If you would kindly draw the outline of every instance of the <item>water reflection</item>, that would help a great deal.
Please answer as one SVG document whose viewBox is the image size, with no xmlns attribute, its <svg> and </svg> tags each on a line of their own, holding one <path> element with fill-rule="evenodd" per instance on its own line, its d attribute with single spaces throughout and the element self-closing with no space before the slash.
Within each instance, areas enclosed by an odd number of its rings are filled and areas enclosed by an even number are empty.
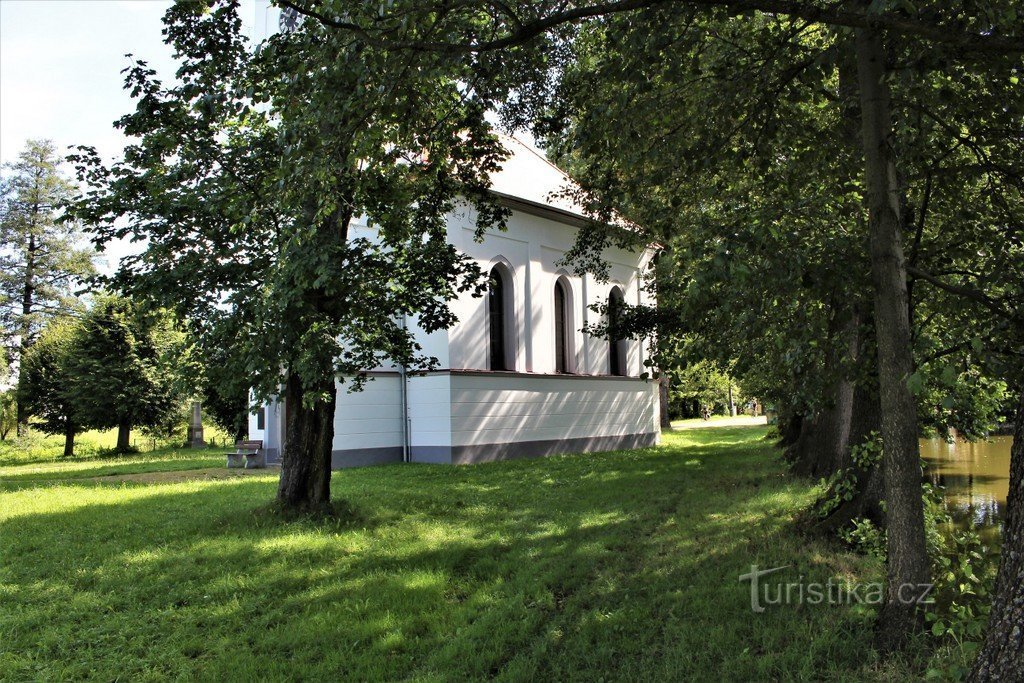
<svg viewBox="0 0 1024 683">
<path fill-rule="evenodd" d="M 951 444 L 941 439 L 921 440 L 921 454 L 928 464 L 926 471 L 926 480 L 944 488 L 945 507 L 957 525 L 962 527 L 977 526 L 988 535 L 998 537 L 1004 517 L 1009 484 L 1010 451 L 1012 436 L 995 436 L 988 440 L 973 443 L 958 441 Z"/>
</svg>

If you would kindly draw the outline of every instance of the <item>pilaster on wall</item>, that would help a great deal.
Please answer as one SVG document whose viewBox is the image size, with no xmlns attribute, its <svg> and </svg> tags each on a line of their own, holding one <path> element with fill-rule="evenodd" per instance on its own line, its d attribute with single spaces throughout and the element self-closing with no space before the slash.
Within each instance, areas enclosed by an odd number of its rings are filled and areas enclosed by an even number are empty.
<svg viewBox="0 0 1024 683">
<path fill-rule="evenodd" d="M 266 405 L 265 424 L 265 429 L 263 433 L 264 448 L 266 452 L 268 462 L 280 462 L 282 438 L 284 431 L 284 412 L 277 396 L 272 396 Z"/>
<path fill-rule="evenodd" d="M 590 310 L 589 308 L 590 300 L 588 294 L 588 282 L 590 277 L 587 273 L 583 273 L 581 277 L 581 307 L 582 320 L 581 329 L 586 329 L 589 321 Z M 590 352 L 591 338 L 589 334 L 584 333 L 581 338 L 583 364 L 582 365 L 582 372 L 588 373 L 593 372 L 590 357 Z"/>
<path fill-rule="evenodd" d="M 535 368 L 534 347 L 534 331 L 538 325 L 544 324 L 541 319 L 544 299 L 537 289 L 543 285 L 541 255 L 541 244 L 536 241 L 530 241 L 527 246 L 527 259 L 524 270 L 524 346 L 525 372 L 533 372 Z"/>
<path fill-rule="evenodd" d="M 410 444 L 410 458 L 413 462 L 436 463 L 452 463 L 451 378 L 447 373 L 423 376 L 412 377 L 408 379 L 408 397 Z"/>
</svg>

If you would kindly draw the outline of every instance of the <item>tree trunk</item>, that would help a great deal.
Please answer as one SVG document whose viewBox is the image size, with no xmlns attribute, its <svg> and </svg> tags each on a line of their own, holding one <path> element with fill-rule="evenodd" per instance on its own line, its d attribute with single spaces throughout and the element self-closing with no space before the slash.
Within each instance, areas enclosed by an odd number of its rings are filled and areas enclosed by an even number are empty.
<svg viewBox="0 0 1024 683">
<path fill-rule="evenodd" d="M 856 492 L 850 500 L 843 501 L 829 516 L 815 523 L 813 529 L 816 533 L 831 534 L 847 526 L 855 519 L 866 518 L 881 526 L 885 521 L 881 503 L 883 496 L 883 467 L 880 463 L 874 467 L 864 468 L 857 468 L 852 461 L 848 447 L 844 459 L 840 466 L 844 468 L 853 467 L 856 478 Z M 851 416 L 849 439 L 850 448 L 871 440 L 873 432 L 879 432 L 881 427 L 881 417 L 877 387 L 863 384 L 856 387 Z"/>
<path fill-rule="evenodd" d="M 970 681 L 1018 681 L 1024 674 L 1024 390 L 1022 390 L 1016 415 L 1016 424 L 1011 453 L 1009 492 L 1007 500 L 1007 514 L 1003 529 L 1001 556 L 987 632 L 969 677 Z"/>
<path fill-rule="evenodd" d="M 28 416 L 21 401 L 16 404 L 16 433 L 18 437 L 23 437 L 27 435 L 28 423 Z M 24 352 L 24 348 L 22 348 L 22 357 Z M 21 380 L 19 378 L 19 385 Z"/>
<path fill-rule="evenodd" d="M 730 417 L 736 417 L 737 413 L 736 406 L 734 400 L 732 383 L 730 378 L 730 383 L 728 387 L 728 405 L 729 413 Z"/>
<path fill-rule="evenodd" d="M 659 383 L 660 424 L 662 429 L 671 429 L 671 422 L 669 400 L 669 385 L 670 381 L 667 374 L 662 373 Z"/>
<path fill-rule="evenodd" d="M 855 383 L 851 376 L 851 368 L 857 359 L 859 346 L 860 319 L 856 312 L 849 309 L 836 313 L 830 326 L 829 339 L 838 339 L 837 350 L 829 354 L 824 371 L 826 377 L 835 377 L 834 381 L 828 389 L 830 395 L 823 397 L 823 406 L 815 415 L 803 421 L 800 436 L 787 454 L 794 473 L 803 476 L 828 478 L 845 465 L 850 446 L 850 427 L 853 416 Z"/>
<path fill-rule="evenodd" d="M 35 289 L 35 263 L 37 246 L 34 233 L 29 235 L 29 241 L 26 249 L 25 272 L 25 278 L 22 291 L 22 322 L 20 330 L 20 338 L 19 359 L 23 359 L 27 350 L 31 345 L 30 335 L 31 329 L 30 317 L 34 303 Z M 20 400 L 16 405 L 16 420 L 18 436 L 25 436 L 27 432 L 28 414 Z M 38 204 L 33 208 L 33 224 L 35 223 L 38 212 Z M 21 383 L 21 369 L 22 365 L 19 361 L 19 387 Z"/>
<path fill-rule="evenodd" d="M 850 446 L 849 435 L 853 409 L 854 382 L 844 377 L 833 386 L 832 396 L 826 400 L 830 403 L 817 414 L 803 421 L 799 438 L 787 455 L 791 462 L 791 468 L 794 474 L 815 478 L 827 478 L 833 475 L 844 462 Z"/>
<path fill-rule="evenodd" d="M 812 419 L 805 421 L 806 429 L 802 432 L 799 444 L 798 458 L 794 463 L 793 472 L 799 475 L 817 478 L 827 478 L 835 474 L 845 461 L 851 444 L 849 438 L 853 409 L 854 382 L 847 377 L 836 382 L 830 404 Z"/>
<path fill-rule="evenodd" d="M 871 242 L 870 251 L 875 304 L 875 321 L 882 416 L 884 487 L 887 506 L 887 593 L 879 624 L 878 644 L 883 653 L 902 648 L 911 634 L 920 628 L 924 620 L 915 600 L 929 579 L 929 567 L 925 540 L 921 472 L 915 402 L 907 381 L 913 369 L 910 327 L 907 304 L 906 274 L 902 246 L 902 220 L 891 139 L 892 129 L 884 50 L 879 35 L 872 29 L 857 29 L 856 34 L 857 61 L 862 117 L 862 130 Z"/>
<path fill-rule="evenodd" d="M 131 425 L 127 422 L 123 422 L 118 425 L 118 434 L 117 438 L 116 451 L 120 453 L 125 453 L 129 451 L 130 447 L 130 433 Z"/>
<path fill-rule="evenodd" d="M 65 429 L 65 434 L 64 457 L 73 457 L 74 453 L 74 448 L 75 430 L 74 425 L 68 424 Z"/>
<path fill-rule="evenodd" d="M 833 436 L 829 442 L 829 447 L 823 455 L 829 460 L 825 468 L 832 474 L 850 465 L 850 448 L 857 443 L 854 439 L 860 437 L 854 430 L 859 421 L 864 421 L 865 416 L 856 414 L 858 391 L 855 368 L 861 367 L 866 360 L 863 351 L 862 326 L 863 322 L 860 307 L 856 305 L 852 307 L 842 325 L 840 333 L 841 342 L 837 364 L 838 379 L 834 406 L 827 417 L 829 430 Z M 868 410 L 869 406 L 861 405 L 860 411 Z M 873 414 L 877 415 L 877 410 L 873 410 Z"/>
<path fill-rule="evenodd" d="M 779 439 L 776 445 L 785 449 L 790 447 L 797 443 L 802 432 L 803 424 L 806 418 L 798 412 L 788 409 L 777 412 L 777 426 L 779 433 Z"/>
<path fill-rule="evenodd" d="M 336 388 L 333 378 L 328 386 L 318 388 L 317 393 L 326 393 L 328 400 L 318 401 L 310 408 L 302 403 L 306 391 L 298 375 L 289 372 L 285 385 L 286 423 L 286 434 L 277 499 L 282 506 L 290 510 L 314 511 L 327 509 L 330 500 L 331 458 L 334 433 L 334 416 L 336 401 Z"/>
</svg>

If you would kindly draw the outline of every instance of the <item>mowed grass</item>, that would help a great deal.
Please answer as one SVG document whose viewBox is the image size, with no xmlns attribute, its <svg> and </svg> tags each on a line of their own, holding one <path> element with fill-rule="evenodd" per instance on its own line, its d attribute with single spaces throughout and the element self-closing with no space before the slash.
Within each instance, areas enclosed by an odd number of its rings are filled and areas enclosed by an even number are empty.
<svg viewBox="0 0 1024 683">
<path fill-rule="evenodd" d="M 707 678 L 711 680 L 858 679 L 897 676 L 899 671 L 878 664 L 870 646 L 873 611 L 859 607 L 783 606 L 752 614 L 747 583 L 737 578 L 752 566 L 790 565 L 785 580 L 879 580 L 880 566 L 800 534 L 793 519 L 814 493 L 805 483 L 789 478 L 761 428 L 710 428 L 666 435 L 661 448 L 468 466 L 399 465 L 335 472 L 331 495 L 354 506 L 357 522 L 281 521 L 267 511 L 276 487 L 276 474 L 228 480 L 114 485 L 72 480 L 36 486 L 25 480 L 0 484 L 0 677 L 12 679 L 104 679 L 221 678 L 234 680 L 367 679 L 434 680 L 495 677 L 507 680 Z"/>
<path fill-rule="evenodd" d="M 27 436 L 19 438 L 10 433 L 5 441 L 0 441 L 0 466 L 16 465 L 67 460 L 63 457 L 64 437 L 60 435 L 47 435 L 31 427 Z M 75 441 L 75 459 L 105 457 L 107 451 L 112 451 L 117 441 L 117 429 L 108 430 L 90 430 L 77 435 Z M 139 430 L 133 430 L 131 434 L 131 442 L 134 448 L 141 452 L 154 453 L 158 456 L 176 449 L 165 439 L 156 439 L 146 435 Z M 228 435 L 215 426 L 210 426 L 205 429 L 205 436 L 208 443 L 215 443 L 222 447 L 230 442 Z"/>
</svg>

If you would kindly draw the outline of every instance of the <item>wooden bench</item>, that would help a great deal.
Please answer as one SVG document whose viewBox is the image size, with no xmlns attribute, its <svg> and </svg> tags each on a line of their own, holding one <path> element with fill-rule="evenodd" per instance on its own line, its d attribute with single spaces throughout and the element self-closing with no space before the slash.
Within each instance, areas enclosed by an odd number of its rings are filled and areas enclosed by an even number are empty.
<svg viewBox="0 0 1024 683">
<path fill-rule="evenodd" d="M 263 440 L 240 440 L 236 442 L 236 452 L 227 454 L 227 468 L 237 468 L 254 469 L 266 467 L 265 453 L 263 451 Z"/>
</svg>

